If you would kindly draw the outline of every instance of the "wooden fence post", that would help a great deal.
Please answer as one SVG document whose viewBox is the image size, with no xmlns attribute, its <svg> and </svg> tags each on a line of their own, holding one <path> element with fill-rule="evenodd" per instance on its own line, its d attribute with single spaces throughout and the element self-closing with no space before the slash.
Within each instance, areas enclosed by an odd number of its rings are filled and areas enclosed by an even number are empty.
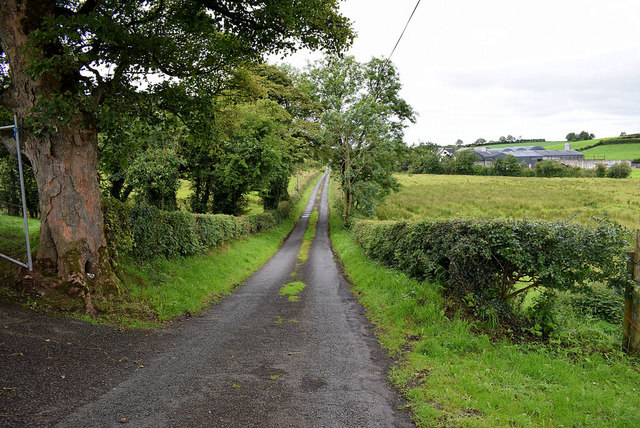
<svg viewBox="0 0 640 428">
<path fill-rule="evenodd" d="M 623 324 L 624 344 L 629 352 L 640 352 L 640 259 L 640 228 L 636 232 L 635 251 L 629 252 L 630 260 L 630 268 L 635 282 L 625 290 L 625 294 L 624 317 Z"/>
</svg>

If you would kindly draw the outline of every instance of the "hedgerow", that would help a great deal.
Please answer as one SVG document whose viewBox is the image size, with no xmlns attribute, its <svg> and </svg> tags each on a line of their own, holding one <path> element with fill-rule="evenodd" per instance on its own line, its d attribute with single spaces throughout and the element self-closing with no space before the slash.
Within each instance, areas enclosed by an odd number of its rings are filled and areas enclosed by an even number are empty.
<svg viewBox="0 0 640 428">
<path fill-rule="evenodd" d="M 289 200 L 281 202 L 276 210 L 249 216 L 234 216 L 219 214 L 194 214 L 183 211 L 164 211 L 150 205 L 123 203 L 112 198 L 105 198 L 103 202 L 105 234 L 110 254 L 116 263 L 119 256 L 125 255 L 147 260 L 160 256 L 171 257 L 193 255 L 226 242 L 274 228 L 282 221 L 291 215 L 292 208 L 300 198 L 300 193 L 295 193 Z M 317 176 L 317 174 L 310 177 L 307 183 Z"/>
<path fill-rule="evenodd" d="M 495 316 L 512 317 L 512 299 L 534 288 L 542 288 L 551 292 L 564 290 L 583 291 L 593 281 L 603 282 L 619 291 L 627 281 L 625 248 L 627 231 L 612 221 L 601 220 L 596 228 L 565 222 L 549 222 L 525 220 L 451 220 L 447 221 L 400 222 L 390 223 L 359 221 L 352 224 L 355 238 L 369 256 L 390 267 L 398 269 L 419 280 L 438 279 L 443 283 L 447 294 L 472 306 L 475 313 L 485 318 Z"/>
</svg>

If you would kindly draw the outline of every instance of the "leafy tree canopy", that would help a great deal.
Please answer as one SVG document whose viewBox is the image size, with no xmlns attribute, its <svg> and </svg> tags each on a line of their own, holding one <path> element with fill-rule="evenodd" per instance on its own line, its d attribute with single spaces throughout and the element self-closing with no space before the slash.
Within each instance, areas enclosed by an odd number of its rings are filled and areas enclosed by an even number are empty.
<svg viewBox="0 0 640 428">
<path fill-rule="evenodd" d="M 352 212 L 352 207 L 360 207 L 365 213 L 371 213 L 377 201 L 398 185 L 391 175 L 395 158 L 404 145 L 402 138 L 406 121 L 414 121 L 414 112 L 407 102 L 398 96 L 401 86 L 396 69 L 389 60 L 374 59 L 364 64 L 358 62 L 352 57 L 341 58 L 330 56 L 310 66 L 305 77 L 308 90 L 325 108 L 322 120 L 323 131 L 318 148 L 330 162 L 334 170 L 339 173 L 343 192 L 343 216 L 348 220 Z"/>
<path fill-rule="evenodd" d="M 173 114 L 185 124 L 192 135 L 211 135 L 210 120 L 216 109 L 206 108 L 212 94 L 222 95 L 234 85 L 238 88 L 251 81 L 238 68 L 256 62 L 266 53 L 286 53 L 302 47 L 338 52 L 349 46 L 353 37 L 349 21 L 338 13 L 338 0 L 148 0 L 143 2 L 127 0 L 47 0 L 35 1 L 5 0 L 0 9 L 0 101 L 25 120 L 24 152 L 34 166 L 43 216 L 36 268 L 46 273 L 38 278 L 55 278 L 55 284 L 72 283 L 89 293 L 95 282 L 111 282 L 114 278 L 108 265 L 98 182 L 98 131 L 125 122 L 119 115 L 147 96 L 151 104 Z M 111 142 L 113 138 L 102 140 L 103 148 Z M 86 299 L 89 313 L 93 310 L 90 299 Z M 243 96 L 239 90 L 234 95 Z"/>
</svg>

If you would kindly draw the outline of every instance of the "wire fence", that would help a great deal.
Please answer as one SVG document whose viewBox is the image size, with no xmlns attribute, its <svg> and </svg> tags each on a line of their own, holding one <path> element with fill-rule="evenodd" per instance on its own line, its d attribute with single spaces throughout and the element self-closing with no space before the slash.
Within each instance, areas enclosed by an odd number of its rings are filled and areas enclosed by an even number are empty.
<svg viewBox="0 0 640 428">
<path fill-rule="evenodd" d="M 13 155 L 4 145 L 0 143 L 0 257 L 11 262 L 26 268 L 31 271 L 33 267 L 31 253 L 31 246 L 29 236 L 28 214 L 23 167 L 21 156 L 20 137 L 20 130 L 17 119 L 14 115 L 14 125 L 0 126 L 0 132 L 13 133 L 16 151 Z"/>
</svg>

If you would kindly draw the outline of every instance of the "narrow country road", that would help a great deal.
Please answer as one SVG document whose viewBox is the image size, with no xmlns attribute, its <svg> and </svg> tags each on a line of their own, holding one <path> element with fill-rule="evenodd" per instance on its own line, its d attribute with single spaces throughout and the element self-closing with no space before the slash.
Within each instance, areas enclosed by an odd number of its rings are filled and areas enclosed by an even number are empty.
<svg viewBox="0 0 640 428">
<path fill-rule="evenodd" d="M 408 414 L 396 409 L 402 404 L 386 383 L 387 364 L 360 306 L 350 292 L 334 259 L 328 234 L 328 197 L 329 177 L 326 173 L 316 186 L 302 217 L 278 253 L 241 287 L 203 315 L 153 332 L 122 332 L 106 327 L 88 325 L 77 321 L 55 319 L 0 305 L 0 426 L 57 425 L 65 427 L 139 426 L 282 427 L 393 427 L 412 426 Z M 319 210 L 316 232 L 305 263 L 297 257 L 313 209 Z M 307 285 L 294 302 L 279 294 L 281 287 L 293 281 L 301 281 Z M 26 317 L 36 318 L 24 323 Z"/>
</svg>

